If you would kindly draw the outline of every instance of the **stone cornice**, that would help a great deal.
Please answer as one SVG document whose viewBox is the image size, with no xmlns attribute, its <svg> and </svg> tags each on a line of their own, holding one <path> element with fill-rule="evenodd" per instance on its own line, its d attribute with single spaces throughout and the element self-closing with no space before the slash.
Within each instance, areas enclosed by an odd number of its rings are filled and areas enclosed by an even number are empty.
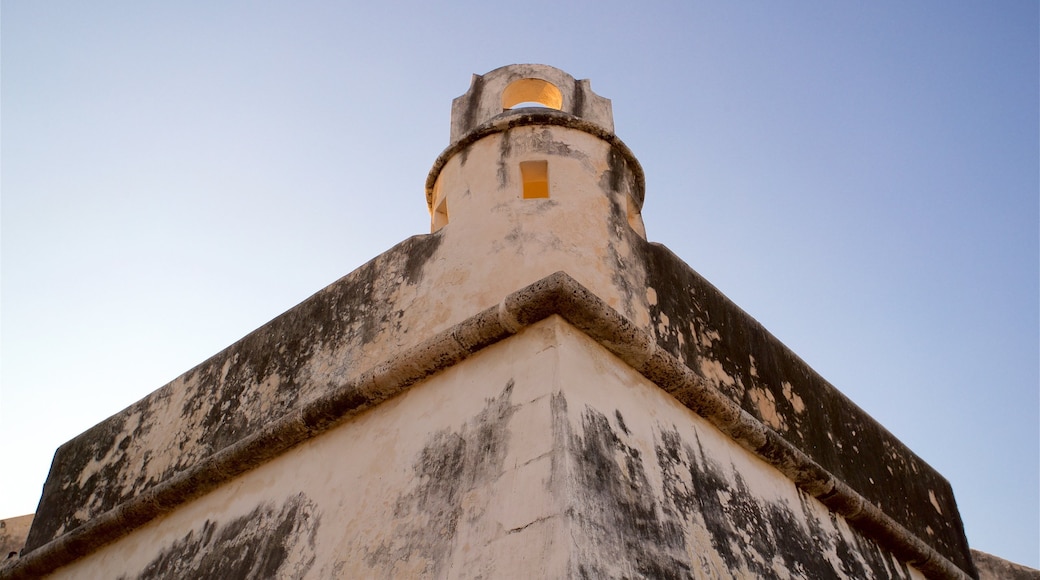
<svg viewBox="0 0 1040 580">
<path fill-rule="evenodd" d="M 967 578 L 971 576 L 951 561 L 712 386 L 658 344 L 650 334 L 633 324 L 564 272 L 557 272 L 509 295 L 496 306 L 484 310 L 377 365 L 344 384 L 334 388 L 165 481 L 22 556 L 15 564 L 0 570 L 0 578 L 13 580 L 41 576 L 84 556 L 171 511 L 190 500 L 210 492 L 231 479 L 265 463 L 297 445 L 402 392 L 431 375 L 460 362 L 487 347 L 553 315 L 560 316 L 753 453 L 786 475 L 797 485 L 896 556 L 933 578 Z"/>
<path fill-rule="evenodd" d="M 436 159 L 428 175 L 425 186 L 427 206 L 432 209 L 434 186 L 441 171 L 449 159 L 473 143 L 487 136 L 508 131 L 515 128 L 527 126 L 550 126 L 570 128 L 588 133 L 609 143 L 625 161 L 635 177 L 636 186 L 632 197 L 638 209 L 642 208 L 645 196 L 645 175 L 641 165 L 635 156 L 625 143 L 613 133 L 608 132 L 598 125 L 567 113 L 541 108 L 524 108 L 507 111 L 465 134 L 446 148 Z"/>
</svg>

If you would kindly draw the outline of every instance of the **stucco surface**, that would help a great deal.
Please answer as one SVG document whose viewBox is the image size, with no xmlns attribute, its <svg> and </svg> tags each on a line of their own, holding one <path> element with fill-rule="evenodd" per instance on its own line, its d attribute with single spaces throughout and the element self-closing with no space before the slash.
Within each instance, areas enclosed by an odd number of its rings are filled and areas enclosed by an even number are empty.
<svg viewBox="0 0 1040 580">
<path fill-rule="evenodd" d="M 407 340 L 417 340 L 430 325 L 421 315 L 422 301 L 416 303 L 417 285 L 422 275 L 423 257 L 433 253 L 440 241 L 440 236 L 422 236 L 407 240 L 153 393 L 57 449 L 27 546 L 29 551 L 173 477 L 205 458 L 256 432 L 266 424 L 370 366 Z M 418 320 L 413 327 L 405 318 L 406 312 Z"/>
<path fill-rule="evenodd" d="M 516 577 L 577 578 L 917 578 L 921 575 L 863 536 L 775 470 L 677 402 L 609 352 L 558 317 L 551 317 L 424 381 L 407 392 L 302 445 L 54 574 L 67 578 L 250 577 L 309 578 L 347 577 L 368 578 L 432 577 L 441 578 Z"/>
<path fill-rule="evenodd" d="M 24 545 L 34 517 L 33 513 L 26 515 L 0 520 L 0 569 L 11 559 L 13 561 L 15 557 L 10 554 L 20 552 Z"/>
<path fill-rule="evenodd" d="M 214 538 L 239 534 L 237 522 L 254 519 L 250 540 L 257 548 L 237 560 L 223 563 L 233 578 L 251 562 L 268 561 L 270 577 L 313 578 L 478 577 L 482 570 L 492 575 L 519 565 L 543 577 L 559 577 L 560 557 L 552 553 L 554 518 L 558 513 L 549 485 L 552 446 L 549 397 L 553 380 L 551 334 L 532 329 L 525 339 L 500 343 L 466 362 L 435 376 L 415 388 L 302 445 L 64 569 L 56 577 L 137 578 L 159 573 L 192 575 L 210 565 L 208 553 L 222 545 Z"/>
<path fill-rule="evenodd" d="M 788 478 L 686 408 L 586 336 L 567 326 L 560 326 L 560 388 L 554 402 L 555 433 L 566 452 L 572 534 L 576 539 L 573 578 L 920 578 L 924 576 L 852 529 L 847 522 L 798 488 Z"/>
<path fill-rule="evenodd" d="M 27 546 L 31 550 L 171 478 L 210 455 L 248 437 L 264 425 L 354 377 L 384 359 L 500 301 L 508 293 L 563 268 L 620 312 L 638 321 L 648 320 L 641 263 L 631 248 L 642 239 L 629 227 L 626 200 L 636 177 L 615 157 L 609 144 L 574 129 L 523 127 L 478 140 L 449 163 L 442 173 L 443 188 L 453 207 L 451 223 L 433 235 L 411 237 L 160 389 L 58 449 Z M 520 200 L 519 163 L 538 153 L 552 158 L 551 186 L 556 195 L 546 200 Z"/>
<path fill-rule="evenodd" d="M 679 358 L 703 379 L 897 521 L 966 570 L 973 566 L 953 491 L 948 481 L 818 374 L 754 320 L 662 245 L 648 245 L 649 291 L 656 301 L 651 307 L 652 328 L 660 345 Z"/>
<path fill-rule="evenodd" d="M 523 79 L 539 79 L 551 83 L 561 92 L 562 102 L 561 110 L 571 115 L 588 120 L 609 133 L 614 132 L 611 101 L 592 92 L 589 80 L 576 80 L 566 72 L 551 66 L 535 64 L 506 65 L 483 75 L 473 75 L 470 88 L 467 92 L 453 101 L 450 139 L 453 143 L 496 116 L 502 113 L 501 94 L 510 83 Z"/>
</svg>

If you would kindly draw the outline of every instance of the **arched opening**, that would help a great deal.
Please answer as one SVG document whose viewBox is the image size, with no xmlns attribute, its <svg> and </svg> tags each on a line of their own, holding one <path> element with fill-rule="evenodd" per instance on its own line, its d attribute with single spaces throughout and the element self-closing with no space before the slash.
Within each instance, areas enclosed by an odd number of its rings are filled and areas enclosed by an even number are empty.
<svg viewBox="0 0 1040 580">
<path fill-rule="evenodd" d="M 553 84 L 540 79 L 530 78 L 523 78 L 509 84 L 502 93 L 502 110 L 516 109 L 518 105 L 533 106 L 540 106 L 557 110 L 561 109 L 563 104 L 561 91 Z"/>
</svg>

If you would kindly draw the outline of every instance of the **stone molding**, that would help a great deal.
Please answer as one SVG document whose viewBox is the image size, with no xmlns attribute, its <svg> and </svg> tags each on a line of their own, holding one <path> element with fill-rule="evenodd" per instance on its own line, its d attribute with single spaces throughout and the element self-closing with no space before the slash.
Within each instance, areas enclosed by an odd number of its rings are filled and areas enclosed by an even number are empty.
<svg viewBox="0 0 1040 580">
<path fill-rule="evenodd" d="M 931 578 L 970 578 L 974 571 L 961 570 L 955 564 L 708 383 L 658 344 L 654 339 L 564 272 L 557 272 L 506 296 L 498 305 L 486 309 L 375 366 L 241 440 L 213 454 L 188 469 L 24 555 L 15 564 L 0 571 L 0 578 L 13 580 L 41 576 L 94 551 L 236 477 L 333 428 L 361 412 L 405 391 L 412 385 L 550 316 L 557 315 L 590 337 L 743 446 L 791 479 L 798 487 L 850 522 L 855 528 Z"/>
<path fill-rule="evenodd" d="M 515 128 L 527 126 L 548 126 L 569 128 L 585 132 L 605 141 L 622 157 L 633 173 L 636 181 L 632 196 L 637 208 L 641 210 L 644 202 L 645 194 L 645 175 L 641 165 L 631 150 L 619 137 L 596 124 L 564 112 L 545 109 L 528 108 L 507 111 L 468 132 L 452 143 L 437 157 L 428 175 L 425 185 L 427 206 L 431 211 L 434 198 L 434 187 L 443 167 L 450 159 L 473 143 L 485 137 L 498 133 L 503 133 Z"/>
</svg>

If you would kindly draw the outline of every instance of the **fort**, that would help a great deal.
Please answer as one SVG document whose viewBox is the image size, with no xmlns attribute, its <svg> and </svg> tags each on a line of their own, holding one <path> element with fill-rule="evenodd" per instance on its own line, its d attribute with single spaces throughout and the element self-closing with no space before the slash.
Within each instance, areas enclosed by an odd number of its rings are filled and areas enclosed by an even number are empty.
<svg viewBox="0 0 1040 580">
<path fill-rule="evenodd" d="M 546 65 L 509 65 L 473 78 L 469 90 L 452 103 L 449 145 L 435 161 L 425 185 L 432 232 L 405 240 L 151 394 L 58 448 L 21 554 L 0 567 L 1 578 L 907 578 L 1037 577 L 1035 572 L 989 557 L 977 568 L 948 482 L 666 247 L 648 241 L 641 214 L 646 185 L 639 161 L 615 133 L 611 102 L 565 72 Z"/>
</svg>

